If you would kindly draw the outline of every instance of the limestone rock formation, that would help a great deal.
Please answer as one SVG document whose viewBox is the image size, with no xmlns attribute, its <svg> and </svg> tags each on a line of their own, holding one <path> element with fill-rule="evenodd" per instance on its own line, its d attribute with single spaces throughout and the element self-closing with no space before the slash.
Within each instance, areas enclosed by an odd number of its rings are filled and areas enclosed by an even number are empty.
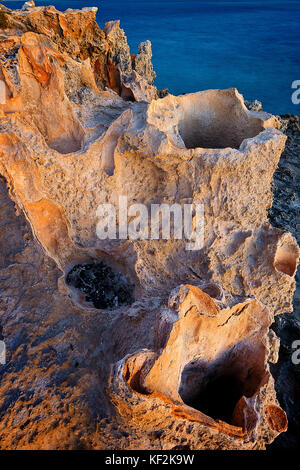
<svg viewBox="0 0 300 470">
<path fill-rule="evenodd" d="M 277 118 L 262 111 L 248 109 L 237 89 L 211 90 L 180 96 L 168 95 L 160 99 L 154 84 L 150 42 L 142 43 L 137 56 L 132 56 L 118 21 L 110 21 L 101 32 L 95 21 L 96 9 L 58 11 L 53 7 L 37 7 L 27 4 L 23 10 L 13 11 L 0 7 L 5 19 L 0 39 L 0 76 L 6 95 L 0 107 L 0 173 L 6 181 L 1 184 L 5 219 L 9 217 L 16 229 L 15 240 L 10 238 L 8 226 L 2 226 L 2 325 L 9 353 L 7 365 L 1 368 L 2 417 L 0 431 L 2 448 L 117 448 L 159 448 L 262 449 L 288 427 L 285 412 L 278 405 L 268 362 L 277 360 L 278 342 L 269 328 L 276 315 L 291 311 L 300 248 L 290 233 L 269 224 L 267 211 L 272 205 L 271 182 L 286 141 Z M 180 207 L 202 204 L 204 209 L 204 232 L 193 232 L 191 239 L 129 236 L 100 239 L 97 233 L 100 205 L 111 204 L 116 208 L 123 196 L 128 206 L 142 203 L 150 215 L 154 203 Z M 207 397 L 221 384 L 224 406 Z M 4 186 L 21 214 L 20 222 L 15 217 Z M 96 272 L 119 284 L 109 291 L 109 282 L 101 283 Z M 63 423 L 51 418 L 51 409 Z M 122 225 L 117 214 L 116 233 Z M 193 228 L 198 221 L 192 213 Z M 20 285 L 23 291 L 13 298 Z M 17 375 L 19 381 L 10 389 Z"/>
<path fill-rule="evenodd" d="M 279 359 L 278 363 L 272 365 L 272 372 L 276 381 L 276 389 L 279 401 L 286 411 L 288 415 L 289 424 L 287 432 L 283 434 L 271 445 L 276 448 L 298 449 L 300 441 L 300 419 L 299 406 L 300 394 L 299 390 L 300 370 L 300 365 L 291 360 L 294 353 L 298 357 L 296 350 L 292 348 L 294 341 L 298 341 L 300 337 L 300 278 L 298 269 L 296 280 L 297 287 L 293 303 L 294 310 L 293 315 L 279 315 L 275 320 L 274 329 L 279 336 L 281 341 Z M 300 164 L 299 160 L 300 146 L 300 136 L 299 117 L 292 115 L 281 115 L 280 119 L 282 132 L 287 136 L 287 143 L 274 176 L 273 186 L 274 190 L 274 201 L 269 213 L 270 220 L 274 226 L 291 232 L 299 242 L 300 238 L 299 204 L 300 198 Z"/>
<path fill-rule="evenodd" d="M 64 56 L 68 63 L 64 65 L 64 73 L 71 79 L 76 74 L 71 67 L 91 67 L 93 79 L 101 89 L 108 87 L 120 94 L 122 87 L 122 74 L 130 74 L 135 68 L 132 62 L 132 58 L 124 31 L 120 27 L 120 21 L 111 21 L 106 24 L 103 31 L 99 27 L 96 22 L 97 8 L 84 8 L 80 10 L 67 9 L 64 13 L 60 12 L 54 7 L 36 7 L 26 2 L 22 10 L 12 11 L 0 4 L 1 27 L 2 33 L 1 44 L 2 72 L 8 87 L 8 94 L 13 93 L 10 89 L 10 82 L 15 72 L 14 62 L 20 46 L 20 39 L 25 32 L 35 33 L 41 43 L 46 40 L 44 54 L 58 58 L 62 61 Z M 139 79 L 144 79 L 146 85 L 153 85 L 153 79 L 155 75 L 151 62 L 151 43 L 147 41 L 139 46 L 140 52 L 137 57 L 138 68 L 137 72 Z M 80 93 L 80 84 L 71 86 L 70 93 L 74 88 Z M 151 75 L 152 81 L 148 83 Z M 28 48 L 31 44 L 24 45 Z M 57 50 L 60 54 L 54 54 Z"/>
<path fill-rule="evenodd" d="M 135 69 L 138 74 L 146 79 L 150 85 L 153 85 L 153 82 L 156 76 L 156 74 L 153 69 L 153 66 L 151 61 L 152 57 L 152 53 L 151 42 L 148 40 L 139 45 L 138 50 L 138 55 L 134 58 L 135 65 Z"/>
<path fill-rule="evenodd" d="M 273 381 L 268 368 L 268 361 L 277 361 L 276 353 L 278 340 L 268 331 L 273 318 L 265 307 L 254 299 L 235 305 L 231 308 L 220 309 L 221 301 L 215 300 L 197 287 L 187 285 L 174 290 L 170 296 L 168 308 L 163 309 L 158 322 L 156 353 L 144 350 L 129 356 L 117 364 L 113 372 L 110 385 L 113 392 L 113 399 L 124 417 L 139 415 L 139 426 L 144 429 L 159 428 L 163 416 L 166 421 L 166 411 L 162 412 L 163 404 L 168 405 L 168 413 L 173 415 L 173 420 L 180 418 L 190 423 L 197 438 L 191 439 L 192 445 L 199 449 L 216 448 L 231 449 L 251 449 L 256 441 L 263 435 L 266 443 L 270 442 L 281 432 L 287 430 L 287 420 L 285 412 L 279 407 L 276 400 Z M 217 285 L 203 283 L 202 287 L 222 298 L 222 293 Z M 146 412 L 151 407 L 151 420 Z M 220 434 L 224 437 L 220 445 Z"/>
</svg>

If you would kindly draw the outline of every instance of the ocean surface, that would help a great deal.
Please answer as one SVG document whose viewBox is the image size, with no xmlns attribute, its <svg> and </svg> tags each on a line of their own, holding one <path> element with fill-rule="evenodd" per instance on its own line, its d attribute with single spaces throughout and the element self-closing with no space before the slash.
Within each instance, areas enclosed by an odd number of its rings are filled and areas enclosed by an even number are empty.
<svg viewBox="0 0 300 470">
<path fill-rule="evenodd" d="M 137 47 L 140 42 L 148 39 L 152 42 L 154 67 L 157 74 L 156 85 L 160 88 L 168 88 L 171 93 L 178 94 L 212 88 L 222 88 L 235 87 L 249 100 L 257 99 L 263 102 L 264 109 L 273 113 L 289 113 L 300 114 L 300 105 L 293 104 L 291 98 L 293 91 L 291 85 L 294 80 L 300 80 L 300 1 L 291 0 L 279 1 L 264 0 L 263 2 L 236 0 L 227 1 L 219 0 L 206 1 L 200 0 L 75 0 L 36 1 L 36 5 L 55 5 L 57 9 L 80 8 L 87 6 L 98 6 L 97 18 L 101 28 L 108 20 L 121 19 L 121 27 L 125 30 L 132 52 L 137 52 Z M 2 1 L 8 8 L 20 8 L 24 2 L 12 1 Z"/>
</svg>

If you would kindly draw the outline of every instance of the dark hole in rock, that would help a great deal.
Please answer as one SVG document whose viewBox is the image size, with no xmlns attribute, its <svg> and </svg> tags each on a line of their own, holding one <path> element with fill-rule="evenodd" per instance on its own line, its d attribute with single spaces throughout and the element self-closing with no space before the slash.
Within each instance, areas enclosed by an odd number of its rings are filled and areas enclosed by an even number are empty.
<svg viewBox="0 0 300 470">
<path fill-rule="evenodd" d="M 217 285 L 213 283 L 209 283 L 200 287 L 202 291 L 203 291 L 213 298 L 216 299 L 222 296 L 222 292 L 220 287 Z"/>
<path fill-rule="evenodd" d="M 215 419 L 219 419 L 228 423 L 231 423 L 234 410 L 237 403 L 242 396 L 242 394 L 238 382 L 235 377 L 229 375 L 227 376 L 217 377 L 209 382 L 206 388 L 190 401 L 187 404 L 192 407 Z"/>
<path fill-rule="evenodd" d="M 93 303 L 94 307 L 98 309 L 107 309 L 111 310 L 116 309 L 122 305 L 130 304 L 134 301 L 133 294 L 133 286 L 129 284 L 121 273 L 113 271 L 109 266 L 102 262 L 96 263 L 75 265 L 66 276 L 66 283 L 71 286 L 79 290 L 85 294 L 85 301 Z"/>
<path fill-rule="evenodd" d="M 210 363 L 195 360 L 186 365 L 182 373 L 179 393 L 185 404 L 200 411 L 211 418 L 224 421 L 229 424 L 233 424 L 233 414 L 236 406 L 242 396 L 249 397 L 253 396 L 259 389 L 264 379 L 266 373 L 264 363 L 265 350 L 263 344 L 257 344 L 254 348 L 246 344 L 240 343 L 222 356 Z"/>
</svg>

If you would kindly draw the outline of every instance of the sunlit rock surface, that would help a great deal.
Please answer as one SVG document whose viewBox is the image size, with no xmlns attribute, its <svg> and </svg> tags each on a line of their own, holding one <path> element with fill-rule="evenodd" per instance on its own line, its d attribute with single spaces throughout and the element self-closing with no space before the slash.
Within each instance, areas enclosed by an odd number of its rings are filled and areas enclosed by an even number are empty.
<svg viewBox="0 0 300 470">
<path fill-rule="evenodd" d="M 272 205 L 271 183 L 286 141 L 277 118 L 260 110 L 249 111 L 237 89 L 203 91 L 176 97 L 168 94 L 163 99 L 155 87 L 149 40 L 140 45 L 137 56 L 132 55 L 118 21 L 110 21 L 102 32 L 95 22 L 96 9 L 58 11 L 53 7 L 35 7 L 28 2 L 24 9 L 14 12 L 1 7 L 3 29 L 0 36 L 0 78 L 5 85 L 5 102 L 0 105 L 0 163 L 2 208 L 1 247 L 1 323 L 8 353 L 7 364 L 1 367 L 1 447 L 6 448 L 93 448 L 152 449 L 169 448 L 216 449 L 263 448 L 288 427 L 285 412 L 278 405 L 268 362 L 277 360 L 278 340 L 269 329 L 275 315 L 291 312 L 299 250 L 293 235 L 269 224 L 267 211 Z M 117 205 L 120 196 L 126 196 L 129 204 L 181 204 L 202 203 L 204 207 L 204 240 L 200 250 L 186 251 L 186 240 L 100 240 L 96 233 L 98 205 L 108 203 Z M 101 283 L 92 266 L 101 266 L 118 285 L 111 289 L 108 282 Z M 223 392 L 224 406 L 212 399 L 218 387 Z M 101 302 L 101 289 L 105 289 L 107 310 Z M 20 216 L 16 218 L 12 199 Z"/>
<path fill-rule="evenodd" d="M 278 341 L 269 329 L 272 317 L 265 307 L 254 299 L 236 304 L 231 308 L 221 308 L 221 301 L 215 300 L 197 287 L 186 285 L 172 291 L 167 308 L 163 309 L 158 320 L 156 351 L 143 351 L 128 356 L 117 364 L 113 370 L 110 383 L 113 398 L 118 405 L 119 412 L 128 419 L 129 414 L 139 416 L 139 427 L 149 429 L 150 422 L 155 429 L 160 428 L 162 416 L 166 419 L 167 412 L 173 416 L 173 420 L 182 418 L 193 430 L 192 446 L 202 449 L 212 448 L 235 449 L 251 449 L 256 441 L 264 440 L 264 444 L 270 442 L 281 432 L 287 430 L 287 420 L 285 412 L 278 406 L 267 361 L 277 361 Z M 212 289 L 212 284 L 203 283 L 202 288 Z M 162 412 L 163 402 L 168 409 Z M 217 297 L 223 297 L 219 291 Z M 214 286 L 217 292 L 218 286 Z"/>
</svg>

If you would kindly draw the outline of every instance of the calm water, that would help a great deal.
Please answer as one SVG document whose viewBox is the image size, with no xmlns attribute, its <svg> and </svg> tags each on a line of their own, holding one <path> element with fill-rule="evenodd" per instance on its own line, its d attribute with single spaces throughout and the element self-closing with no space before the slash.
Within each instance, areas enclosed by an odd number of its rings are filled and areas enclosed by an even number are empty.
<svg viewBox="0 0 300 470">
<path fill-rule="evenodd" d="M 211 88 L 220 88 L 235 87 L 248 99 L 258 99 L 262 101 L 265 109 L 275 113 L 291 113 L 300 114 L 300 105 L 294 105 L 291 100 L 291 82 L 300 79 L 300 1 L 254 1 L 154 0 L 86 0 L 54 0 L 41 2 L 37 1 L 37 5 L 54 5 L 61 10 L 91 6 L 98 6 L 98 21 L 101 27 L 109 20 L 120 19 L 127 36 L 132 52 L 136 52 L 138 43 L 147 39 L 151 39 L 153 50 L 153 61 L 157 74 L 156 85 L 160 88 L 168 87 L 170 92 L 177 94 Z M 24 2 L 7 1 L 2 3 L 11 8 L 19 8 Z"/>
</svg>

